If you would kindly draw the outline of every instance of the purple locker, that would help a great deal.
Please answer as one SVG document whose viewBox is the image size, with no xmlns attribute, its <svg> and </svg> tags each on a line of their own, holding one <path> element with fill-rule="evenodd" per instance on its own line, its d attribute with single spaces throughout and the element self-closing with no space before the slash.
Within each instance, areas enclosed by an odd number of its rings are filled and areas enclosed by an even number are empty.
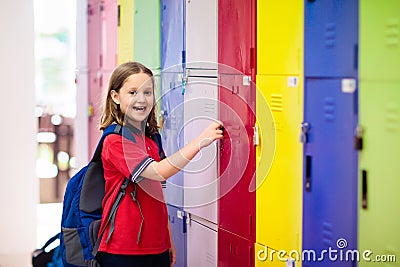
<svg viewBox="0 0 400 267">
<path fill-rule="evenodd" d="M 185 24 L 186 28 L 186 63 L 188 68 L 212 69 L 216 69 L 216 63 L 218 62 L 217 39 L 217 29 L 218 25 L 217 16 L 217 0 L 191 0 L 186 2 L 186 20 Z"/>
<path fill-rule="evenodd" d="M 187 267 L 214 267 L 218 266 L 217 260 L 218 238 L 217 230 L 217 226 L 201 218 L 196 216 L 190 215 L 189 222 L 187 226 Z"/>
<path fill-rule="evenodd" d="M 216 224 L 217 220 L 218 179 L 218 173 L 217 169 L 218 163 L 218 150 L 217 143 L 215 142 L 201 151 L 184 169 L 184 205 L 185 211 L 205 219 Z M 217 119 L 218 113 L 218 91 L 216 73 L 212 71 L 197 70 L 199 71 L 190 70 L 184 98 L 184 143 L 186 144 L 196 137 L 206 127 L 213 121 Z"/>
<path fill-rule="evenodd" d="M 101 18 L 101 66 L 102 70 L 106 72 L 113 70 L 117 64 L 117 54 L 118 46 L 117 48 L 118 36 L 118 5 L 117 0 L 109 0 L 105 1 L 102 1 Z"/>
</svg>

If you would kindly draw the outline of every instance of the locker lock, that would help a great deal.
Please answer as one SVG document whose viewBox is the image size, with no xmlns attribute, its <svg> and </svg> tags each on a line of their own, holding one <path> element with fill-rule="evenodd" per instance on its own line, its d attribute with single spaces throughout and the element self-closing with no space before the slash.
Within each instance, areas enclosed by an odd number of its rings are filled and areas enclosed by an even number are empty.
<svg viewBox="0 0 400 267">
<path fill-rule="evenodd" d="M 308 134 L 311 128 L 311 125 L 307 122 L 303 122 L 301 126 L 301 130 L 300 141 L 303 143 L 307 143 L 308 141 Z"/>
</svg>

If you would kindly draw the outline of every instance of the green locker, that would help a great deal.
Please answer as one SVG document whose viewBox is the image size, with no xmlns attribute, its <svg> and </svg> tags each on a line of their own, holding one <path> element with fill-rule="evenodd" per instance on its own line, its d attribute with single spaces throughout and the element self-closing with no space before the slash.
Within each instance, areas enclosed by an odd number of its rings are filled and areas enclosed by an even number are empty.
<svg viewBox="0 0 400 267">
<path fill-rule="evenodd" d="M 160 0 L 135 0 L 134 5 L 134 60 L 143 64 L 152 70 L 159 70 L 161 67 L 161 39 L 160 26 L 161 28 L 160 19 Z"/>
<path fill-rule="evenodd" d="M 360 79 L 376 80 L 377 79 L 393 79 L 400 80 L 400 0 L 394 0 L 377 1 L 371 0 L 360 0 L 360 39 L 359 43 L 360 61 L 359 71 Z"/>
<path fill-rule="evenodd" d="M 400 201 L 400 195 L 398 191 L 400 187 L 400 166 L 398 162 L 398 157 L 400 149 L 400 144 L 398 140 L 400 135 L 400 82 L 360 82 L 360 124 L 362 128 L 363 146 L 359 158 L 359 239 L 359 248 L 360 254 L 367 250 L 371 251 L 370 259 L 375 260 L 376 255 L 396 255 L 398 261 L 400 256 L 400 233 L 399 229 L 400 211 L 399 205 Z M 364 259 L 359 263 L 360 267 L 373 265 Z M 399 266 L 393 263 L 384 266 Z"/>
<path fill-rule="evenodd" d="M 400 211 L 400 195 L 398 191 L 400 187 L 400 166 L 398 162 L 400 147 L 398 140 L 400 133 L 400 1 L 396 0 L 377 1 L 369 0 L 360 0 L 359 84 L 359 128 L 357 132 L 359 149 L 359 211 L 358 244 L 360 255 L 359 267 L 370 266 L 399 266 L 400 248 L 400 233 L 399 229 Z"/>
</svg>

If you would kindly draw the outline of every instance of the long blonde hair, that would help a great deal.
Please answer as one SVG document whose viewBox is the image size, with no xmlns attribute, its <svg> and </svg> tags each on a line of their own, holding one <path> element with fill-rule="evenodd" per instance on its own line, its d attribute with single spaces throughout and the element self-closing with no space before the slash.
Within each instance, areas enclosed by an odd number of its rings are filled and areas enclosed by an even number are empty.
<svg viewBox="0 0 400 267">
<path fill-rule="evenodd" d="M 111 95 L 111 91 L 114 90 L 118 93 L 120 89 L 123 85 L 128 77 L 134 74 L 140 73 L 144 73 L 149 75 L 152 79 L 153 83 L 153 91 L 154 89 L 154 84 L 153 75 L 152 71 L 140 63 L 136 62 L 128 62 L 120 65 L 115 69 L 111 75 L 109 82 L 100 123 L 100 130 L 104 130 L 108 126 L 115 122 L 121 125 L 125 125 L 124 119 L 125 115 L 121 111 L 118 105 L 113 102 Z M 147 122 L 145 129 L 146 134 L 150 135 L 154 134 L 158 132 L 158 128 L 155 110 L 156 105 L 154 105 L 148 117 Z"/>
</svg>

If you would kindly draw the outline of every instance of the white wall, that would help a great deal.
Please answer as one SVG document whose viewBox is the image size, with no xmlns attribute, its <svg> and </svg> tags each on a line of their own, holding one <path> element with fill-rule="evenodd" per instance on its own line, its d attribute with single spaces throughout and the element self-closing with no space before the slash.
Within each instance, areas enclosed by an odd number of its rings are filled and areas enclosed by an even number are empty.
<svg viewBox="0 0 400 267">
<path fill-rule="evenodd" d="M 33 0 L 6 0 L 1 2 L 0 15 L 0 90 L 1 94 L 0 115 L 1 120 L 0 133 L 0 215 L 0 267 L 30 267 L 30 255 L 36 244 L 36 207 L 39 197 L 38 180 L 35 174 L 36 150 L 36 132 L 37 124 L 34 115 L 35 98 L 34 83 L 34 33 Z"/>
</svg>

